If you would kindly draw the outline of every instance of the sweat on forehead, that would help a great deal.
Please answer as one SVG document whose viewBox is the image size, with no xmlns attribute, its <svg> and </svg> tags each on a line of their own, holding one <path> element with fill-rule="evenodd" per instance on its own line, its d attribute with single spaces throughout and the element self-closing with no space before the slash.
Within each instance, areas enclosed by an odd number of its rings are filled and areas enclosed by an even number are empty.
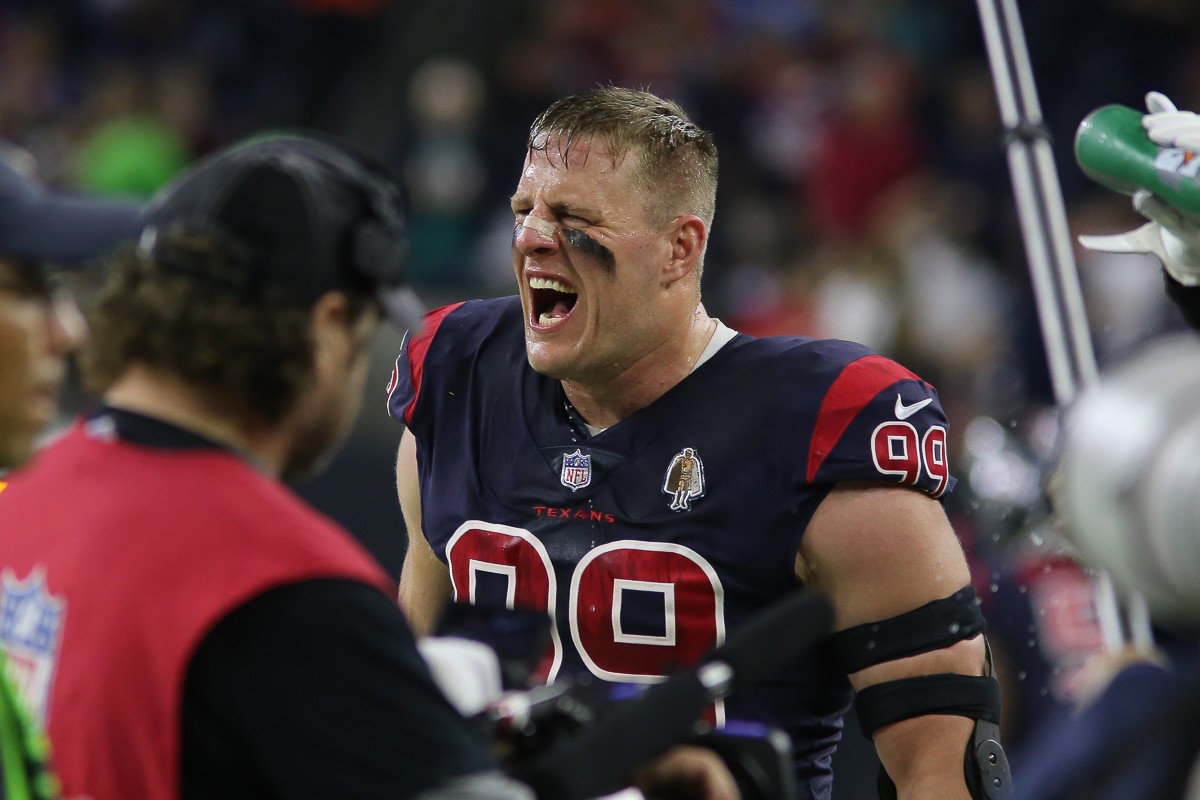
<svg viewBox="0 0 1200 800">
<path fill-rule="evenodd" d="M 710 135 L 694 124 L 678 104 L 644 91 L 608 86 L 562 98 L 549 106 L 533 121 L 527 143 L 531 150 L 546 146 L 543 135 L 550 134 L 559 138 L 567 151 L 575 141 L 598 136 L 607 140 L 612 154 L 618 158 L 638 146 L 665 153 L 681 147 L 695 146 L 703 148 L 712 141 Z"/>
<path fill-rule="evenodd" d="M 572 132 L 568 133 L 550 131 L 539 135 L 531 140 L 528 146 L 528 153 L 542 153 L 553 166 L 565 168 L 576 166 L 584 166 L 592 156 L 606 158 L 615 169 L 628 154 L 631 147 L 620 151 L 611 138 L 600 134 Z"/>
</svg>

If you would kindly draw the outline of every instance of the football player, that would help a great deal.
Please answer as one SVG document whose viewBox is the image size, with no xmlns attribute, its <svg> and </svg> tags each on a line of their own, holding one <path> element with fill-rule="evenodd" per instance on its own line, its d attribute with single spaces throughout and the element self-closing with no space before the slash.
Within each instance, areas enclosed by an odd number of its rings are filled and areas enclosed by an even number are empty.
<svg viewBox="0 0 1200 800">
<path fill-rule="evenodd" d="M 398 452 L 397 483 L 409 535 L 400 599 L 418 633 L 432 632 L 446 601 L 540 609 L 554 618 L 555 636 L 542 668 L 546 680 L 581 675 L 613 682 L 650 683 L 699 657 L 759 609 L 803 585 L 824 591 L 834 603 L 838 635 L 769 681 L 709 710 L 711 723 L 750 718 L 785 729 L 793 740 L 801 798 L 830 798 L 832 754 L 855 690 L 858 715 L 882 758 L 881 790 L 910 797 L 1001 797 L 1010 787 L 997 736 L 999 692 L 986 660 L 983 624 L 961 547 L 938 500 L 953 484 L 947 459 L 947 423 L 934 387 L 897 363 L 850 342 L 743 336 L 709 315 L 701 300 L 701 275 L 715 209 L 718 155 L 712 138 L 676 104 L 648 93 L 609 87 L 556 101 L 533 122 L 512 203 L 516 296 L 455 304 L 432 312 L 402 346 L 390 389 L 389 412 L 407 427 Z"/>
</svg>

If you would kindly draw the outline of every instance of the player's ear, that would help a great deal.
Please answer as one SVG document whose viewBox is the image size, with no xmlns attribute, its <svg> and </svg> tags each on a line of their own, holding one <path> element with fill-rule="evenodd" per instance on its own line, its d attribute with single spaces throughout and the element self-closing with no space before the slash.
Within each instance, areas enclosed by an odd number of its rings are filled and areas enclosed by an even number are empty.
<svg viewBox="0 0 1200 800">
<path fill-rule="evenodd" d="M 319 340 L 324 336 L 328 336 L 330 332 L 348 327 L 352 317 L 349 298 L 344 293 L 337 291 L 329 291 L 319 297 L 313 304 L 310 311 L 310 327 L 314 340 Z"/>
<path fill-rule="evenodd" d="M 708 230 L 702 219 L 693 215 L 685 215 L 677 218 L 672 222 L 669 234 L 670 256 L 664 264 L 662 277 L 663 285 L 667 286 L 690 274 L 701 264 L 707 242 Z"/>
<path fill-rule="evenodd" d="M 354 338 L 353 329 L 354 316 L 349 299 L 343 292 L 331 291 L 320 296 L 310 309 L 309 324 L 314 364 L 319 368 L 327 366 L 327 362 L 331 362 L 345 358 Z"/>
</svg>

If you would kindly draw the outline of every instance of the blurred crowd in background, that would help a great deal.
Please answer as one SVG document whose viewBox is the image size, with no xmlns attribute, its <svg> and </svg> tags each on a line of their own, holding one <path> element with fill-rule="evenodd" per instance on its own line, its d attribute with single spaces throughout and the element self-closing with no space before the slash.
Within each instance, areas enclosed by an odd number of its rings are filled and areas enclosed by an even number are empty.
<svg viewBox="0 0 1200 800">
<path fill-rule="evenodd" d="M 194 158 L 258 130 L 294 126 L 329 130 L 358 142 L 404 177 L 411 193 L 412 281 L 429 304 L 512 292 L 510 194 L 523 158 L 528 124 L 553 98 L 606 83 L 644 88 L 680 101 L 700 125 L 714 131 L 721 156 L 720 190 L 706 269 L 704 303 L 729 325 L 756 335 L 791 333 L 856 340 L 900 361 L 937 386 L 953 425 L 951 463 L 960 483 L 946 503 L 976 567 L 999 659 L 1007 660 L 1009 727 L 1018 759 L 1021 728 L 1041 709 L 1065 708 L 1078 693 L 1078 668 L 1099 646 L 1086 573 L 1072 565 L 1048 518 L 1043 487 L 1055 440 L 1056 421 L 976 5 L 962 0 L 270 0 L 0 0 L 0 138 L 28 153 L 48 183 L 95 192 L 146 197 Z M 1173 0 L 1029 0 L 1020 7 L 1074 233 L 1114 233 L 1139 224 L 1126 200 L 1090 183 L 1073 164 L 1074 129 L 1090 110 L 1112 102 L 1141 108 L 1144 92 L 1162 90 L 1182 108 L 1200 109 L 1200 5 Z M 339 466 L 301 491 L 353 529 L 395 574 L 405 544 L 390 471 L 399 430 L 386 419 L 383 391 L 399 337 L 383 341 L 367 413 Z M 1154 337 L 1183 327 L 1165 298 L 1156 262 L 1076 251 L 1101 366 L 1120 360 Z"/>
</svg>

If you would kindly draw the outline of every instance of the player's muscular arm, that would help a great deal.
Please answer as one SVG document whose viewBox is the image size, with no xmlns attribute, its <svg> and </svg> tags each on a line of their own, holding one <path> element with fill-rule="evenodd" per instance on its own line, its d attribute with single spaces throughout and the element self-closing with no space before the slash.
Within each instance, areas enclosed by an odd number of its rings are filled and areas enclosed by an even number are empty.
<svg viewBox="0 0 1200 800">
<path fill-rule="evenodd" d="M 451 597 L 451 586 L 447 566 L 435 555 L 423 533 L 417 466 L 415 438 L 405 430 L 401 438 L 396 465 L 397 491 L 408 535 L 408 545 L 399 583 L 399 603 L 416 635 L 423 636 L 432 632 L 445 605 Z"/>
<path fill-rule="evenodd" d="M 834 489 L 820 505 L 805 533 L 797 560 L 797 574 L 805 582 L 827 593 L 835 608 L 835 630 L 887 619 L 950 595 L 969 583 L 969 572 L 961 547 L 939 503 L 923 494 L 903 488 L 843 485 Z M 881 761 L 896 785 L 900 800 L 969 799 L 963 772 L 963 755 L 974 724 L 969 718 L 947 715 L 927 715 L 905 720 L 882 728 L 873 736 Z M 952 673 L 981 676 L 985 657 L 982 635 L 947 648 L 871 666 L 849 676 L 856 690 L 882 682 L 923 675 Z"/>
</svg>

